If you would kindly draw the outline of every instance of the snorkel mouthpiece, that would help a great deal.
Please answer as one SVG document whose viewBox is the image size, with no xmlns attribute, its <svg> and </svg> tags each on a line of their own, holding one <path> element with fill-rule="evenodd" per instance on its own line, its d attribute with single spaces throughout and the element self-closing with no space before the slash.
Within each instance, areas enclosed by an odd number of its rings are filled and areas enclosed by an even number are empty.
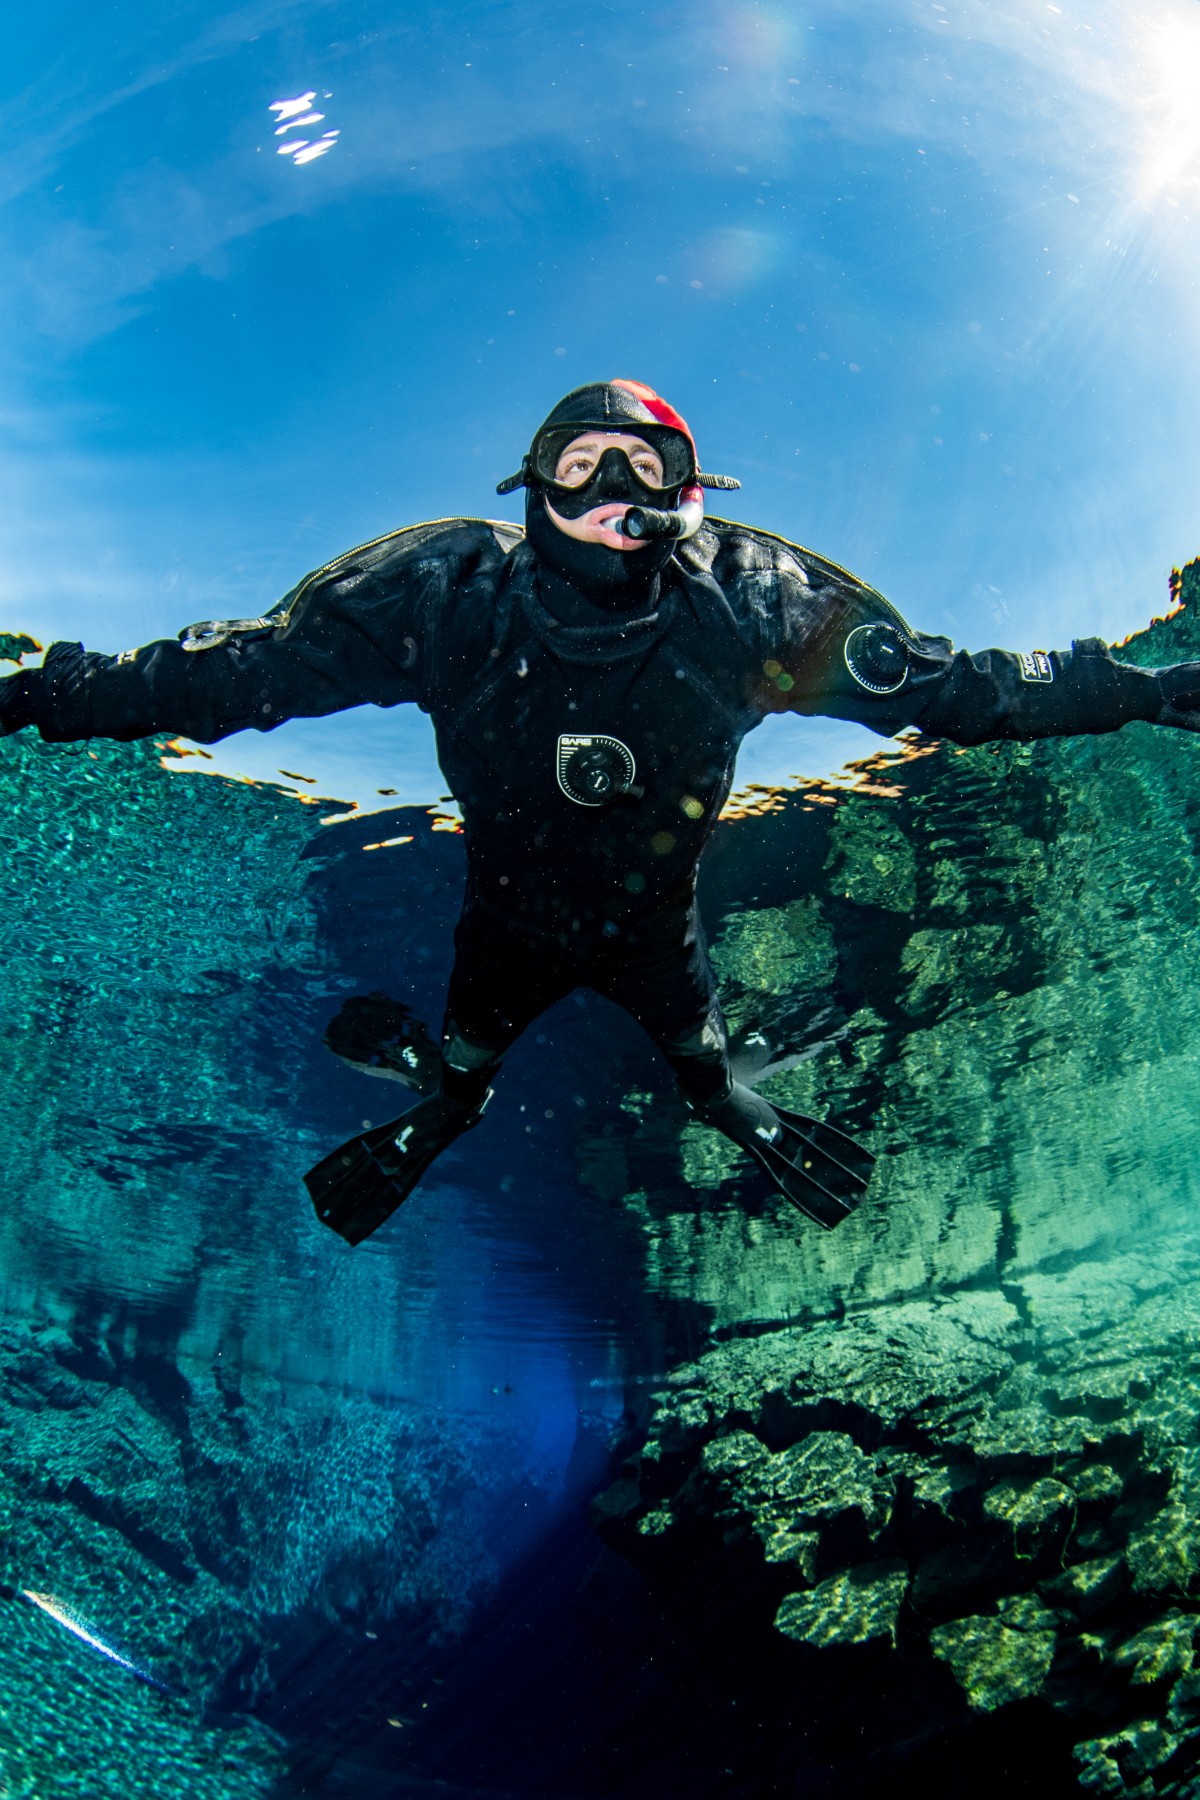
<svg viewBox="0 0 1200 1800">
<path fill-rule="evenodd" d="M 702 490 L 692 486 L 682 493 L 680 507 L 672 510 L 659 510 L 638 506 L 631 507 L 619 522 L 612 521 L 613 528 L 619 529 L 622 535 L 641 542 L 666 539 L 683 540 L 695 534 L 703 520 L 704 510 Z"/>
</svg>

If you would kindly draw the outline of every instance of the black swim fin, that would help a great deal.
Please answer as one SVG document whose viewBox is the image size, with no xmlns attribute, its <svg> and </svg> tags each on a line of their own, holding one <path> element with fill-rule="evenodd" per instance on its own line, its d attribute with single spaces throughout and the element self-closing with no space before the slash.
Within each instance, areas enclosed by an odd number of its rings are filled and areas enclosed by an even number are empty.
<svg viewBox="0 0 1200 1800">
<path fill-rule="evenodd" d="M 755 1158 L 780 1192 L 800 1210 L 830 1230 L 852 1212 L 866 1191 L 875 1159 L 870 1152 L 834 1127 L 774 1104 L 737 1081 L 727 1096 L 695 1113 L 700 1120 L 716 1128 Z"/>
<path fill-rule="evenodd" d="M 334 1055 L 362 1073 L 397 1080 L 425 1097 L 439 1090 L 442 1062 L 440 1049 L 430 1038 L 427 1027 L 412 1015 L 408 1007 L 379 990 L 347 999 L 325 1029 L 324 1044 Z"/>
<path fill-rule="evenodd" d="M 373 1233 L 410 1194 L 431 1164 L 459 1135 L 477 1125 L 492 1093 L 491 1088 L 477 1106 L 468 1106 L 437 1093 L 423 1100 L 399 1117 L 354 1137 L 314 1166 L 304 1178 L 319 1220 L 354 1246 Z"/>
</svg>

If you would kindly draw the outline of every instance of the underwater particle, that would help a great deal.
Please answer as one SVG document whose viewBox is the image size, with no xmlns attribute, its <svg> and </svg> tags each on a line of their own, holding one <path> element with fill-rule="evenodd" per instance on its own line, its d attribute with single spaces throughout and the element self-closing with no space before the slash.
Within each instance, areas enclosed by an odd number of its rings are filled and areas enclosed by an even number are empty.
<svg viewBox="0 0 1200 1800">
<path fill-rule="evenodd" d="M 704 808 L 703 802 L 691 795 L 684 795 L 680 802 L 680 809 L 689 819 L 697 820 L 703 816 Z"/>
<path fill-rule="evenodd" d="M 667 855 L 675 847 L 676 841 L 674 834 L 665 829 L 654 834 L 651 840 L 651 847 L 654 853 L 660 856 Z"/>
<path fill-rule="evenodd" d="M 632 871 L 624 878 L 624 886 L 627 892 L 634 894 L 639 894 L 643 892 L 646 886 L 646 877 L 639 872 Z"/>
</svg>

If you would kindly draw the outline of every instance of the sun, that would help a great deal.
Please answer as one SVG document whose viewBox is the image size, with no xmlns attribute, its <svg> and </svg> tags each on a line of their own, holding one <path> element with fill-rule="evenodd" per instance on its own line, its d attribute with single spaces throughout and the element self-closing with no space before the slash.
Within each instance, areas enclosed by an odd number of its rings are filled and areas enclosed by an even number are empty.
<svg viewBox="0 0 1200 1800">
<path fill-rule="evenodd" d="M 1188 12 L 1174 10 L 1148 24 L 1144 35 L 1142 72 L 1145 85 L 1139 99 L 1144 118 L 1145 140 L 1139 160 L 1139 196 L 1145 203 L 1171 194 L 1173 190 L 1200 191 L 1200 9 Z"/>
</svg>

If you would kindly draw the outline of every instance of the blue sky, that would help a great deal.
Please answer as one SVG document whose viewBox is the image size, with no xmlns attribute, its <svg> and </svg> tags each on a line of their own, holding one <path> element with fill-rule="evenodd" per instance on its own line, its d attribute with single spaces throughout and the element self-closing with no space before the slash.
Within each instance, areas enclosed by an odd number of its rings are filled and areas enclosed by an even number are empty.
<svg viewBox="0 0 1200 1800">
<path fill-rule="evenodd" d="M 61 0 L 16 22 L 0 119 L 0 418 L 0 625 L 116 651 L 207 616 L 259 613 L 310 567 L 399 523 L 456 513 L 520 516 L 493 493 L 555 397 L 578 381 L 621 373 L 650 381 L 690 418 L 706 464 L 743 478 L 727 511 L 810 544 L 880 586 L 915 624 L 971 646 L 1052 647 L 1079 635 L 1123 636 L 1164 604 L 1168 568 L 1200 551 L 1199 319 L 1200 11 L 1188 0 L 1147 6 L 861 0 L 806 8 L 709 0 L 664 16 L 621 0 L 560 12 L 522 0 L 434 8 L 276 0 L 229 9 L 123 3 L 106 14 Z M 221 747 L 220 766 L 265 775 L 296 768 L 361 801 L 387 785 L 416 800 L 441 793 L 427 721 L 405 708 L 245 735 Z M 849 728 L 785 720 L 748 740 L 743 780 L 822 771 L 864 744 Z M 302 165 L 280 150 L 271 103 L 313 91 L 333 148 Z"/>
</svg>

